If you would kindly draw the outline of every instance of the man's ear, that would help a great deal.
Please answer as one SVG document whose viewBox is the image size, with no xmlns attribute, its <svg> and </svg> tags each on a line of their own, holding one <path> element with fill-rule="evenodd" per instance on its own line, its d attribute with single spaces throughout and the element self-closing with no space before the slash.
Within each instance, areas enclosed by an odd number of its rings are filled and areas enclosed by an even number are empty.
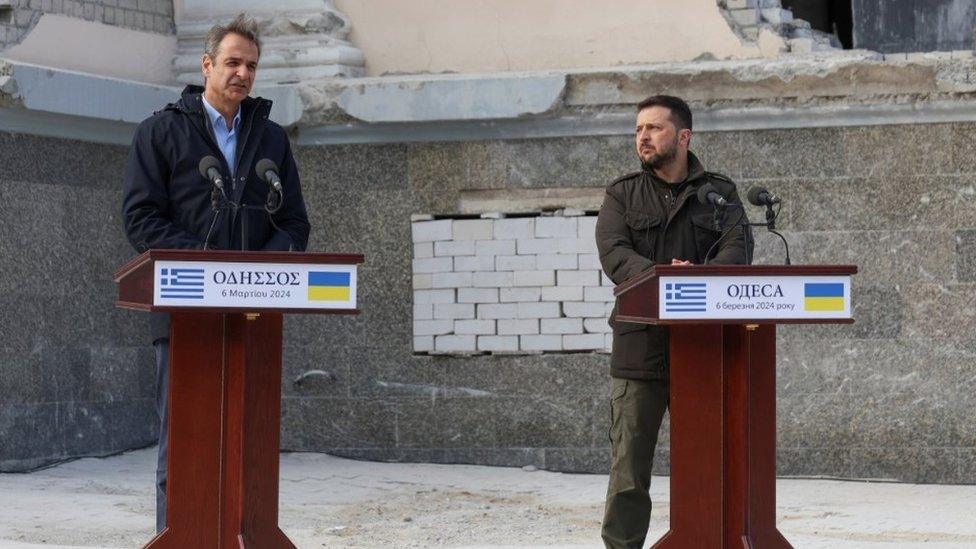
<svg viewBox="0 0 976 549">
<path fill-rule="evenodd" d="M 203 54 L 201 61 L 201 70 L 205 79 L 209 77 L 211 71 L 213 66 L 212 60 L 208 54 Z"/>
<path fill-rule="evenodd" d="M 679 131 L 679 138 L 680 142 L 686 146 L 689 146 L 692 134 L 692 130 L 686 128 Z"/>
</svg>

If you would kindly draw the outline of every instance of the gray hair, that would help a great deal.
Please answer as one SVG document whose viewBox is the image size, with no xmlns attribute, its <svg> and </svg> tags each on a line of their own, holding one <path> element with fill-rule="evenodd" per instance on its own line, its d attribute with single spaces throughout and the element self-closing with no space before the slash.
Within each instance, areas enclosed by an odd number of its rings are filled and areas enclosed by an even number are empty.
<svg viewBox="0 0 976 549">
<path fill-rule="evenodd" d="M 226 25 L 214 25 L 207 34 L 205 42 L 205 53 L 211 60 L 215 60 L 219 52 L 220 44 L 225 36 L 232 33 L 240 35 L 246 38 L 255 44 L 258 50 L 258 55 L 260 58 L 261 50 L 261 43 L 258 31 L 258 23 L 244 12 L 240 12 L 231 22 Z"/>
</svg>

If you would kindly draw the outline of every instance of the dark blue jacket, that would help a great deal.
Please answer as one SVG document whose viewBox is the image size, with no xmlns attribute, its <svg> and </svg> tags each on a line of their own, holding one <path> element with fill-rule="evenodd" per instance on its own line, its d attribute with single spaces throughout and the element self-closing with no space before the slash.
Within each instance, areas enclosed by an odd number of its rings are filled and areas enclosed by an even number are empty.
<svg viewBox="0 0 976 549">
<path fill-rule="evenodd" d="M 255 209 L 222 210 L 219 215 L 208 245 L 214 249 L 283 250 L 302 250 L 306 248 L 310 228 L 297 170 L 287 135 L 281 127 L 268 119 L 272 101 L 261 98 L 246 98 L 242 104 L 241 123 L 236 155 L 237 177 L 231 183 L 230 172 L 210 129 L 201 97 L 203 87 L 187 86 L 178 102 L 170 104 L 140 124 L 135 134 L 124 173 L 123 221 L 127 237 L 138 253 L 151 249 L 201 249 L 214 215 L 211 200 L 211 183 L 200 175 L 198 167 L 201 158 L 210 155 L 220 160 L 229 199 L 238 204 L 255 206 Z M 268 195 L 268 185 L 257 177 L 253 166 L 262 158 L 272 159 L 279 167 L 284 197 L 282 207 L 272 216 L 262 209 Z M 168 335 L 168 323 L 156 314 L 152 323 L 154 339 Z"/>
</svg>

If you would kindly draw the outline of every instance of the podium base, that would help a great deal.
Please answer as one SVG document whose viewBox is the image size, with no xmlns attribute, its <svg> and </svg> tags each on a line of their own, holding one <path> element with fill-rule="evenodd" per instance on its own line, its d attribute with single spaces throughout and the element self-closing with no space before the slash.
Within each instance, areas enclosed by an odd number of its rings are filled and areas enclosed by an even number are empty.
<svg viewBox="0 0 976 549">
<path fill-rule="evenodd" d="M 279 443 L 281 384 L 282 317 L 280 313 L 188 313 L 172 314 L 170 342 L 169 442 L 167 492 L 167 527 L 144 547 L 151 548 L 206 549 L 229 548 L 294 549 L 294 545 L 278 527 Z"/>
<path fill-rule="evenodd" d="M 703 325 L 671 325 L 670 377 L 671 381 L 671 529 L 652 548 L 657 549 L 730 549 L 734 548 L 787 549 L 793 548 L 775 527 L 775 325 Z"/>
</svg>

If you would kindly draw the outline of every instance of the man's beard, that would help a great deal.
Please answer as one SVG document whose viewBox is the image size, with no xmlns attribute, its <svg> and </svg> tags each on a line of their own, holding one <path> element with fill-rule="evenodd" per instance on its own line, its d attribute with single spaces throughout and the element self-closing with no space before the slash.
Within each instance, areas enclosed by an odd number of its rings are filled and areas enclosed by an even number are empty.
<svg viewBox="0 0 976 549">
<path fill-rule="evenodd" d="M 677 155 L 677 149 L 678 139 L 677 135 L 672 142 L 665 148 L 651 155 L 649 159 L 641 161 L 642 169 L 645 171 L 650 171 L 656 169 L 660 169 L 673 161 Z"/>
</svg>

